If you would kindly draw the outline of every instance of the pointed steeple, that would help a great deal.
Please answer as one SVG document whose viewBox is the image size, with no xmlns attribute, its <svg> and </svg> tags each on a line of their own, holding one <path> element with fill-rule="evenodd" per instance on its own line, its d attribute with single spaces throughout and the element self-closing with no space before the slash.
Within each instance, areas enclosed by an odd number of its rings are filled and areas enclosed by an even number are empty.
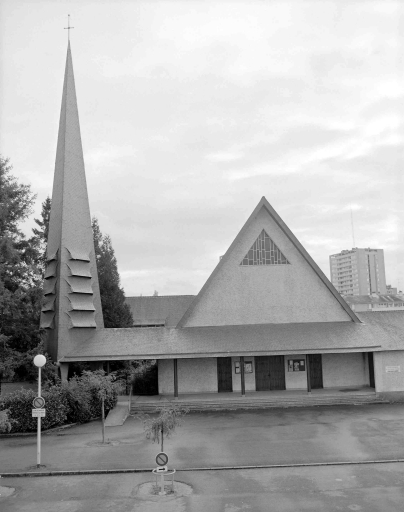
<svg viewBox="0 0 404 512">
<path fill-rule="evenodd" d="M 67 53 L 57 147 L 47 250 L 47 265 L 44 288 L 44 302 L 41 318 L 41 326 L 47 329 L 47 349 L 54 360 L 58 360 L 66 354 L 74 343 L 79 340 L 84 342 L 94 336 L 94 328 L 104 328 L 103 321 L 88 197 L 76 95 L 71 50 L 69 41 Z"/>
</svg>

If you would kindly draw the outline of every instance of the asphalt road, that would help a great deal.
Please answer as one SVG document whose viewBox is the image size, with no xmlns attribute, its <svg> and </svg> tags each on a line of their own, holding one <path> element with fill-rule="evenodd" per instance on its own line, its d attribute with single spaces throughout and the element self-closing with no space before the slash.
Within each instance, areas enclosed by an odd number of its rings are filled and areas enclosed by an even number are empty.
<svg viewBox="0 0 404 512">
<path fill-rule="evenodd" d="M 177 480 L 192 487 L 192 494 L 180 498 L 139 495 L 139 485 L 152 480 L 150 473 L 28 478 L 8 478 L 0 480 L 0 489 L 15 488 L 15 493 L 7 498 L 0 497 L 0 511 L 5 512 L 130 512 L 264 512 L 268 511 L 281 512 L 303 511 L 316 512 L 332 511 L 399 512 L 403 510 L 404 496 L 404 463 L 316 467 L 184 472 L 177 473 Z"/>
<path fill-rule="evenodd" d="M 404 459 L 404 404 L 375 404 L 362 406 L 332 406 L 309 408 L 272 409 L 259 411 L 192 413 L 185 418 L 183 426 L 166 442 L 164 448 L 170 458 L 169 465 L 177 469 L 204 467 L 306 463 L 392 459 Z M 59 433 L 44 435 L 42 441 L 42 461 L 47 470 L 75 470 L 147 468 L 155 467 L 155 457 L 160 447 L 145 439 L 141 421 L 130 417 L 123 426 L 107 428 L 107 436 L 112 444 L 104 446 L 96 445 L 101 439 L 101 427 L 98 421 L 72 428 Z M 30 470 L 36 462 L 36 437 L 0 438 L 0 473 Z"/>
</svg>

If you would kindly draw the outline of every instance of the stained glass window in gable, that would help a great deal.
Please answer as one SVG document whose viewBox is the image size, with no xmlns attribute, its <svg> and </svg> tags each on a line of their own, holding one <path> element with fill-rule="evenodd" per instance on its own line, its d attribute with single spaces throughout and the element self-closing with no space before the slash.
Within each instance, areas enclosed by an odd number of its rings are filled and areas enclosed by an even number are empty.
<svg viewBox="0 0 404 512">
<path fill-rule="evenodd" d="M 241 265 L 245 266 L 254 265 L 281 265 L 290 264 L 287 259 L 268 235 L 264 229 L 262 231 L 250 249 L 243 259 Z"/>
</svg>

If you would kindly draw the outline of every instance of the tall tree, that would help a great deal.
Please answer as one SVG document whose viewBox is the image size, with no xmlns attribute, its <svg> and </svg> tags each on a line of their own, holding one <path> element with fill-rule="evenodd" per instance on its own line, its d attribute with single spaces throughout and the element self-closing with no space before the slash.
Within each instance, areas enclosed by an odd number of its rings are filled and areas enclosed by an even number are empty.
<svg viewBox="0 0 404 512">
<path fill-rule="evenodd" d="M 19 352 L 28 351 L 39 344 L 41 332 L 39 326 L 40 307 L 42 283 L 40 270 L 38 266 L 38 252 L 34 243 L 26 239 L 20 228 L 20 223 L 26 219 L 32 212 L 32 206 L 36 197 L 32 193 L 29 185 L 20 184 L 11 173 L 12 169 L 8 159 L 0 156 L 0 318 L 0 333 L 7 338 L 7 342 L 10 348 Z"/>
<path fill-rule="evenodd" d="M 94 217 L 92 221 L 95 251 L 97 266 L 101 299 L 105 328 L 115 328 L 132 327 L 133 323 L 133 318 L 129 306 L 125 302 L 125 296 L 123 288 L 121 288 L 117 262 L 109 235 L 103 235 L 99 227 L 98 220 Z"/>
<path fill-rule="evenodd" d="M 41 219 L 34 219 L 35 223 L 37 224 L 38 228 L 33 228 L 32 230 L 34 234 L 33 240 L 39 253 L 38 262 L 41 268 L 43 275 L 45 270 L 46 264 L 46 252 L 49 229 L 50 216 L 51 208 L 51 200 L 49 195 L 42 204 Z"/>
</svg>

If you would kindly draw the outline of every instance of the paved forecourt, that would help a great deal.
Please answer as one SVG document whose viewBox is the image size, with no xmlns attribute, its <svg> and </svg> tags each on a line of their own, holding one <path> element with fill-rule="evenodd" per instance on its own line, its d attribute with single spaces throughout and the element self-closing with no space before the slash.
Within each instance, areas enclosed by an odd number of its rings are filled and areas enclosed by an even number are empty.
<svg viewBox="0 0 404 512">
<path fill-rule="evenodd" d="M 191 413 L 185 417 L 183 424 L 172 437 L 164 442 L 164 451 L 169 455 L 169 466 L 176 469 L 288 464 L 404 459 L 404 404 L 377 404 L 371 405 L 259 410 L 255 411 L 230 411 Z M 124 425 L 107 428 L 105 434 L 110 443 L 102 446 L 101 422 L 97 421 L 44 435 L 42 441 L 42 462 L 46 467 L 40 471 L 60 471 L 139 469 L 151 469 L 156 466 L 155 458 L 161 447 L 145 439 L 142 421 L 134 417 L 129 417 Z M 0 474 L 17 472 L 36 471 L 36 436 L 0 437 Z"/>
</svg>

